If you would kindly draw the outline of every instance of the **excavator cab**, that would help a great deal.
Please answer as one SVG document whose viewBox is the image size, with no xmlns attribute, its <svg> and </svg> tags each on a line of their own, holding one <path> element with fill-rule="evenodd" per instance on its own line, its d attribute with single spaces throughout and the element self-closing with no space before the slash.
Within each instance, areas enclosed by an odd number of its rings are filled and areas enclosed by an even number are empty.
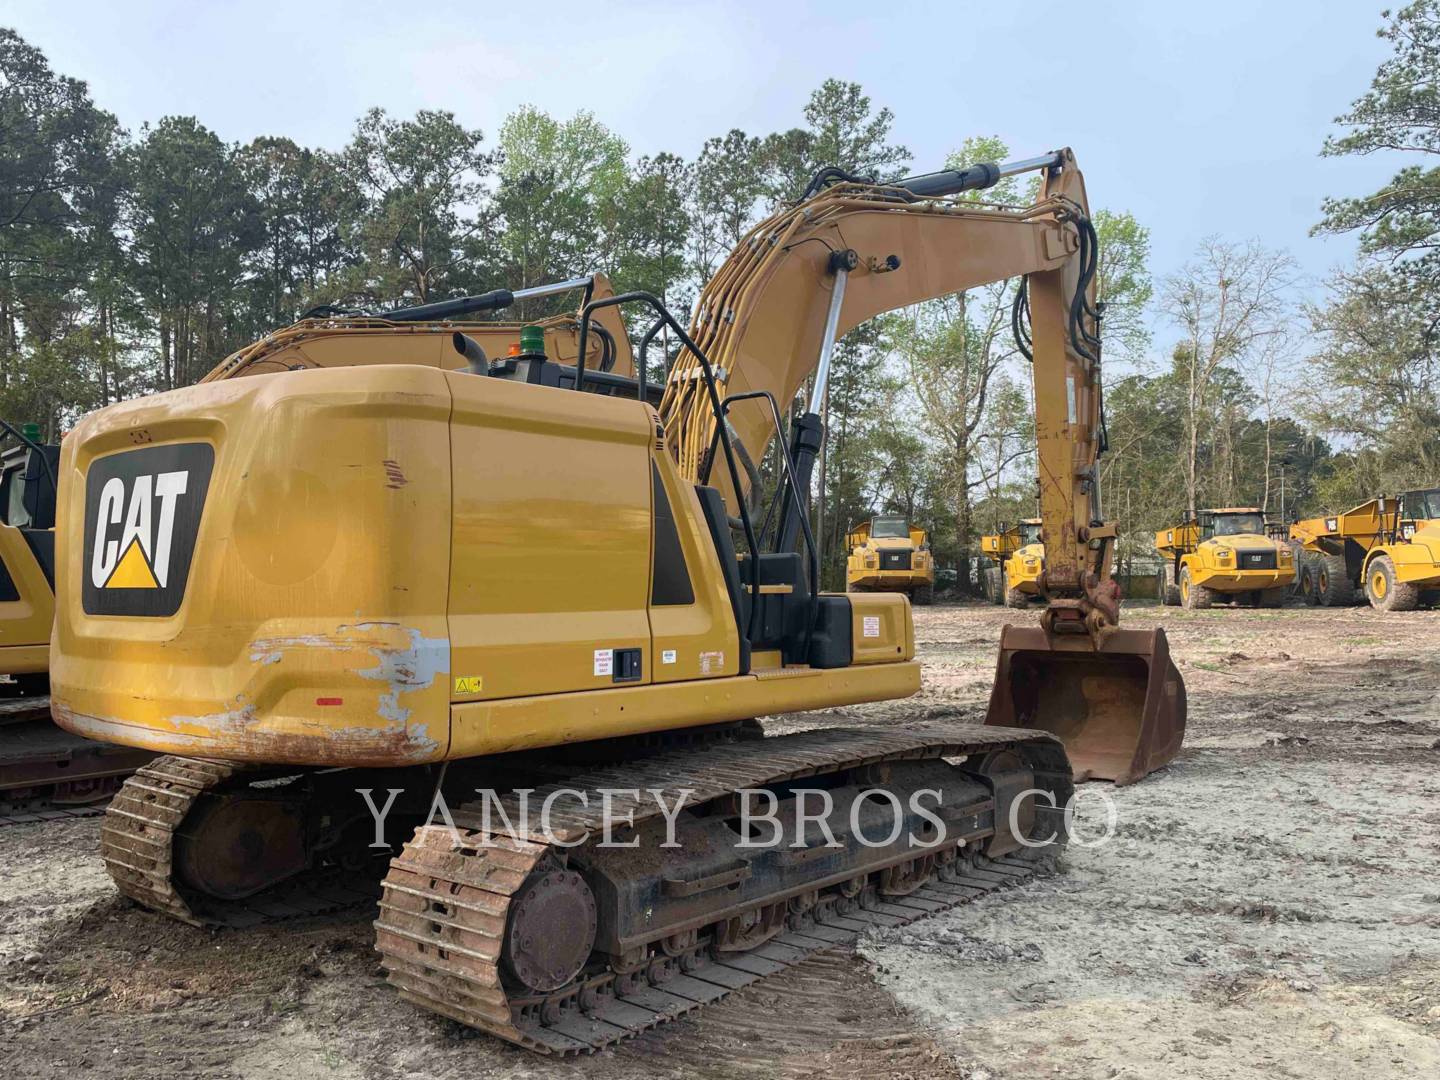
<svg viewBox="0 0 1440 1080">
<path fill-rule="evenodd" d="M 0 686 L 0 696 L 25 696 L 45 693 L 49 633 L 53 614 L 54 529 L 59 446 L 41 443 L 38 425 L 29 424 L 19 427 L 0 420 L 0 530 L 0 674 L 8 678 Z"/>
</svg>

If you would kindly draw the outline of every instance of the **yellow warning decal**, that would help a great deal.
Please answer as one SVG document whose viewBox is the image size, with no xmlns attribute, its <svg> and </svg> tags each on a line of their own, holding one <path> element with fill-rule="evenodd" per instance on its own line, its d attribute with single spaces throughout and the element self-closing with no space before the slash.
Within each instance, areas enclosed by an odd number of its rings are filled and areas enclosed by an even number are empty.
<svg viewBox="0 0 1440 1080">
<path fill-rule="evenodd" d="M 459 694 L 478 694 L 482 692 L 483 686 L 483 676 L 457 676 L 454 681 L 454 693 Z"/>
<path fill-rule="evenodd" d="M 109 578 L 103 588 L 156 589 L 160 588 L 145 556 L 138 538 L 134 538 Z"/>
</svg>

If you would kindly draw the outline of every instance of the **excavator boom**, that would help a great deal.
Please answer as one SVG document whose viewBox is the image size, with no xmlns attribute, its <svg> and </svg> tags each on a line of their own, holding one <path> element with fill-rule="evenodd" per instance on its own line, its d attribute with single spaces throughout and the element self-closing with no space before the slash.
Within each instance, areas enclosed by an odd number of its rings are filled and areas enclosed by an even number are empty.
<svg viewBox="0 0 1440 1080">
<path fill-rule="evenodd" d="M 1079 774 L 1129 783 L 1174 758 L 1183 737 L 1186 707 L 1183 680 L 1170 659 L 1163 631 L 1119 632 L 1120 592 L 1110 574 L 1117 529 L 1102 519 L 1097 461 L 1104 447 L 1099 329 L 1094 280 L 1099 250 L 1082 176 L 1070 149 L 1023 161 L 929 174 L 886 187 L 843 182 L 758 224 L 704 288 L 691 333 L 730 396 L 763 392 L 788 402 L 813 373 L 811 400 L 793 451 L 804 479 L 806 434 L 817 430 L 832 349 L 843 333 L 877 314 L 1004 279 L 1022 278 L 1013 320 L 1018 342 L 1032 363 L 1045 566 L 1039 590 L 1047 605 L 1038 626 L 1006 629 L 989 714 L 991 723 L 1032 727 L 1064 734 Z M 661 407 L 668 442 L 686 476 L 706 475 L 716 435 L 700 357 L 686 349 L 672 368 Z M 751 474 L 773 430 L 760 401 L 747 401 L 729 412 L 731 440 Z M 1039 196 L 1029 207 L 1004 206 L 954 198 L 1030 170 L 1042 173 Z M 1038 676 L 1055 691 L 1042 701 L 1027 698 L 1021 681 Z"/>
</svg>

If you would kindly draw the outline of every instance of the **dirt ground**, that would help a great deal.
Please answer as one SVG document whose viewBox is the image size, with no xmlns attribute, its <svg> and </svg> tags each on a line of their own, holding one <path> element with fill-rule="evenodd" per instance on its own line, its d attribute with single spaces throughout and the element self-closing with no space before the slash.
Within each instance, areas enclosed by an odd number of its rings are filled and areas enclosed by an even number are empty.
<svg viewBox="0 0 1440 1080">
<path fill-rule="evenodd" d="M 1117 826 L 1107 844 L 1070 847 L 1061 874 L 818 957 L 674 1025 L 578 1063 L 542 1060 L 402 1004 L 384 983 L 371 949 L 370 912 L 242 931 L 207 932 L 174 925 L 117 899 L 97 859 L 98 819 L 0 828 L 0 1076 L 349 1078 L 853 1076 L 982 1080 L 1305 1077 L 1327 1080 L 1440 1076 L 1440 611 L 1384 616 L 1363 609 L 1162 611 L 1190 697 L 1187 748 L 1169 769 L 1125 790 L 1091 783 L 1077 829 L 1092 840 L 1103 830 L 1102 795 L 1114 799 Z M 940 606 L 916 611 L 925 687 L 915 700 L 773 721 L 780 730 L 817 724 L 889 724 L 919 715 L 980 718 L 988 693 L 1000 624 L 1027 616 L 980 606 Z M 1137 605 L 1126 611 L 1129 626 L 1155 625 L 1162 609 Z"/>
</svg>

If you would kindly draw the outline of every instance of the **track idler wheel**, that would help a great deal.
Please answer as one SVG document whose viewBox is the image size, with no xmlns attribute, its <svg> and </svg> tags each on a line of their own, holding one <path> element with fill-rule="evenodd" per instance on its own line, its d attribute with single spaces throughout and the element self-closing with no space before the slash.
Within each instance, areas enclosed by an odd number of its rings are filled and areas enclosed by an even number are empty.
<svg viewBox="0 0 1440 1080">
<path fill-rule="evenodd" d="M 1035 824 L 1034 774 L 1013 750 L 1000 750 L 985 754 L 973 765 L 968 765 L 966 770 L 984 779 L 994 793 L 995 832 L 984 844 L 982 852 L 988 856 L 998 856 L 1012 852 L 1022 847 L 1022 840 L 1030 836 Z"/>
<path fill-rule="evenodd" d="M 177 832 L 175 844 L 175 873 L 181 884 L 205 896 L 226 900 L 236 900 L 251 896 L 304 870 L 309 865 L 304 808 L 301 801 L 248 792 L 204 797 Z"/>
<path fill-rule="evenodd" d="M 549 868 L 532 874 L 512 900 L 509 919 L 502 947 L 502 960 L 509 973 L 532 992 L 547 993 L 565 987 L 580 973 L 592 951 L 597 931 L 597 907 L 593 892 L 580 874 L 569 869 Z"/>
</svg>

